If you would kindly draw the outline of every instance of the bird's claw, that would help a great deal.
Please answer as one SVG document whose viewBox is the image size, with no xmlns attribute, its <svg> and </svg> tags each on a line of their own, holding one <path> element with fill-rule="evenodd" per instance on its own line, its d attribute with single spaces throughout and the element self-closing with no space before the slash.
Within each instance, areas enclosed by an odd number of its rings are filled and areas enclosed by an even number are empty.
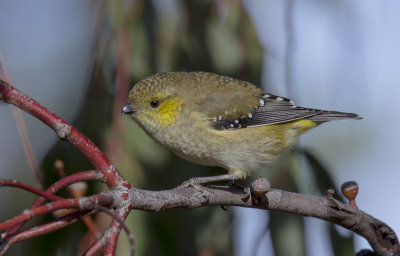
<svg viewBox="0 0 400 256">
<path fill-rule="evenodd" d="M 249 187 L 237 181 L 239 180 L 237 176 L 233 174 L 226 174 L 224 175 L 213 176 L 205 177 L 195 177 L 191 178 L 183 183 L 176 188 L 180 189 L 185 188 L 192 187 L 196 190 L 204 194 L 208 193 L 208 192 L 204 186 L 203 186 L 199 184 L 214 182 L 221 181 L 225 181 L 229 180 L 233 182 L 232 185 L 238 187 L 242 189 L 244 193 L 242 196 L 242 200 L 247 200 L 250 196 L 251 195 L 251 191 Z"/>
<path fill-rule="evenodd" d="M 176 188 L 179 189 L 192 187 L 199 192 L 204 193 L 206 193 L 207 192 L 205 188 L 201 185 L 200 186 L 201 182 L 198 178 L 194 177 L 184 182 Z"/>
<path fill-rule="evenodd" d="M 241 198 L 244 200 L 248 199 L 249 197 L 250 199 L 251 191 L 250 187 L 244 187 L 243 190 L 244 193 Z"/>
<path fill-rule="evenodd" d="M 243 193 L 241 197 L 242 200 L 247 200 L 249 197 L 250 199 L 251 191 L 250 187 L 249 187 L 245 185 L 240 182 L 233 182 L 232 185 L 233 186 L 237 187 L 241 189 L 242 189 Z"/>
</svg>

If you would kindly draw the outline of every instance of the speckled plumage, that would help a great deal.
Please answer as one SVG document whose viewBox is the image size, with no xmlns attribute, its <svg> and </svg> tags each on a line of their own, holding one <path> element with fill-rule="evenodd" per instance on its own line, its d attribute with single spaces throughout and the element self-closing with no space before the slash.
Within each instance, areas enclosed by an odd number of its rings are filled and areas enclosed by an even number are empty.
<svg viewBox="0 0 400 256">
<path fill-rule="evenodd" d="M 245 178 L 247 173 L 270 163 L 294 144 L 299 135 L 323 122 L 340 119 L 359 119 L 358 115 L 354 114 L 297 107 L 292 100 L 269 94 L 249 83 L 224 76 L 202 72 L 171 72 L 152 75 L 136 84 L 129 93 L 128 104 L 124 107 L 123 112 L 129 114 L 145 131 L 153 139 L 187 160 L 204 165 L 218 166 L 228 169 L 230 173 L 239 178 Z"/>
</svg>

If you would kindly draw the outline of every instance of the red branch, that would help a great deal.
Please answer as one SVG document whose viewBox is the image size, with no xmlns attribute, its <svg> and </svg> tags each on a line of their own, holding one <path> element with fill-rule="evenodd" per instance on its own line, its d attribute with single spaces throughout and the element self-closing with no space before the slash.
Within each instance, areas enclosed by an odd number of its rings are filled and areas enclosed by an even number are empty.
<svg viewBox="0 0 400 256">
<path fill-rule="evenodd" d="M 107 232 L 108 234 L 109 230 L 106 230 L 101 237 L 96 240 L 85 252 L 83 255 L 84 256 L 90 256 L 94 255 L 102 248 L 106 245 L 108 237 Z"/>
<path fill-rule="evenodd" d="M 90 170 L 88 171 L 84 171 L 67 176 L 61 179 L 55 183 L 46 190 L 47 193 L 51 193 L 53 194 L 60 190 L 61 189 L 67 187 L 67 186 L 78 182 L 85 181 L 95 180 L 98 181 L 105 181 L 101 179 L 102 174 L 96 171 Z M 40 197 L 33 203 L 30 209 L 34 208 L 40 205 L 45 202 L 45 198 L 41 197 Z"/>
<path fill-rule="evenodd" d="M 124 222 L 122 218 L 121 218 L 115 213 L 104 207 L 100 206 L 98 206 L 98 210 L 104 212 L 113 217 L 113 222 L 114 222 L 118 223 L 119 227 L 115 227 L 114 223 L 109 228 L 111 237 L 108 242 L 108 245 L 105 251 L 106 255 L 108 253 L 112 254 L 115 251 L 118 238 L 118 236 L 120 232 L 116 232 L 112 229 L 121 229 L 119 228 L 122 227 L 126 233 L 128 237 L 129 242 L 131 246 L 131 255 L 135 255 L 135 243 L 133 234 L 131 232 Z M 114 241 L 115 238 L 115 243 Z"/>
<path fill-rule="evenodd" d="M 113 193 L 103 193 L 88 197 L 84 197 L 76 199 L 68 199 L 56 201 L 28 210 L 26 210 L 21 214 L 15 217 L 0 224 L 0 231 L 7 230 L 16 226 L 21 223 L 25 222 L 37 216 L 50 213 L 60 209 L 78 209 L 82 211 L 90 210 L 95 209 L 98 204 L 104 206 L 110 206 L 114 203 Z"/>
<path fill-rule="evenodd" d="M 56 230 L 60 229 L 77 221 L 84 216 L 92 211 L 75 211 L 58 219 L 48 223 L 17 233 L 14 233 L 8 237 L 1 241 L 0 248 L 0 256 L 4 254 L 10 247 L 16 243 L 42 235 L 49 233 Z"/>
<path fill-rule="evenodd" d="M 51 201 L 55 201 L 63 199 L 63 198 L 56 196 L 51 193 L 49 193 L 46 191 L 41 190 L 25 184 L 19 182 L 15 180 L 10 180 L 0 179 L 0 187 L 6 187 L 6 186 L 10 187 L 14 187 L 19 188 L 24 190 L 29 191 Z"/>
<path fill-rule="evenodd" d="M 98 172 L 87 172 L 64 178 L 46 191 L 46 193 L 53 193 L 59 189 L 77 181 L 88 180 L 99 180 L 104 182 L 112 189 L 121 191 L 119 200 L 128 200 L 128 192 L 131 186 L 120 174 L 105 156 L 95 145 L 95 144 L 78 131 L 78 130 L 31 98 L 23 94 L 14 87 L 0 79 L 0 100 L 14 105 L 39 119 L 54 130 L 60 139 L 65 140 L 73 145 L 94 165 Z M 77 199 L 64 200 L 55 202 L 41 207 L 37 207 L 45 201 L 45 197 L 41 197 L 31 206 L 30 210 L 10 220 L 0 224 L 0 230 L 6 229 L 10 232 L 6 233 L 6 237 L 16 231 L 27 221 L 35 216 L 53 211 L 56 209 L 71 208 L 78 208 Z M 115 249 L 117 239 L 121 228 L 117 221 L 113 221 L 112 225 L 113 229 L 110 235 L 112 242 L 111 248 Z M 124 220 L 130 212 L 131 207 L 128 202 L 116 210 L 117 216 Z M 108 249 L 109 253 L 112 250 Z"/>
<path fill-rule="evenodd" d="M 105 255 L 114 255 L 114 253 L 116 249 L 117 244 L 119 235 L 122 227 L 119 222 L 120 221 L 114 220 L 109 228 L 110 232 L 108 241 L 107 246 L 105 249 Z M 118 219 L 119 218 L 125 220 L 129 213 L 132 208 L 132 206 L 130 203 L 129 208 L 122 208 L 118 209 L 114 212 Z"/>
<path fill-rule="evenodd" d="M 107 184 L 111 188 L 116 188 L 120 189 L 124 188 L 128 189 L 132 187 L 120 174 L 95 144 L 86 137 L 75 128 L 55 114 L 50 111 L 31 98 L 23 94 L 14 87 L 8 84 L 4 81 L 0 79 L 0 100 L 7 102 L 16 106 L 39 119 L 50 127 L 55 131 L 59 138 L 67 141 L 73 145 L 95 166 L 97 170 L 103 174 Z"/>
<path fill-rule="evenodd" d="M 92 180 L 103 181 L 101 173 L 91 170 L 89 171 L 85 171 L 70 175 L 70 176 L 65 177 L 58 181 L 47 189 L 45 193 L 49 194 L 53 194 L 60 190 L 61 189 L 66 187 L 71 184 L 82 181 L 87 181 Z M 46 201 L 46 197 L 39 197 L 31 206 L 29 209 L 33 209 L 44 203 Z M 10 234 L 15 232 L 21 228 L 25 223 L 26 222 L 23 222 L 18 225 L 14 227 L 6 232 L 5 237 L 6 237 Z"/>
</svg>

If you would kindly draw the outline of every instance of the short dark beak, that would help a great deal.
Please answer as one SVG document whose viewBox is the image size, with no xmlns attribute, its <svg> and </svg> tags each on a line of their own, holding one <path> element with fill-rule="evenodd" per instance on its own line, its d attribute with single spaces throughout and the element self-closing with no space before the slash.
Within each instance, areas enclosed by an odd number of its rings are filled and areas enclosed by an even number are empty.
<svg viewBox="0 0 400 256">
<path fill-rule="evenodd" d="M 122 108 L 121 113 L 122 114 L 134 114 L 136 111 L 133 107 L 131 103 L 128 103 Z"/>
</svg>

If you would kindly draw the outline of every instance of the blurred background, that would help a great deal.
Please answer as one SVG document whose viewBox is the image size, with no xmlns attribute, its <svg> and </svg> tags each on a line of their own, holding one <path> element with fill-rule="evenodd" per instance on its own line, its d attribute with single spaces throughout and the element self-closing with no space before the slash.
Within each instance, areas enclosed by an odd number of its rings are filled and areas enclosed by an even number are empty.
<svg viewBox="0 0 400 256">
<path fill-rule="evenodd" d="M 119 114 L 132 85 L 150 74 L 163 71 L 209 71 L 249 81 L 271 93 L 292 98 L 301 106 L 358 113 L 365 118 L 360 121 L 339 121 L 323 125 L 302 136 L 297 146 L 272 166 L 268 167 L 255 174 L 270 178 L 274 188 L 316 195 L 325 195 L 328 188 L 334 187 L 340 200 L 340 185 L 347 180 L 356 180 L 360 186 L 357 204 L 362 210 L 387 223 L 396 231 L 400 230 L 399 210 L 400 205 L 396 199 L 400 192 L 397 158 L 400 154 L 398 131 L 400 110 L 398 104 L 399 86 L 400 32 L 399 1 L 293 0 L 180 0 L 60 1 L 42 0 L 38 1 L 4 0 L 0 2 L 0 52 L 3 65 L 15 86 L 71 123 L 97 144 L 130 183 L 139 188 L 157 190 L 173 188 L 190 177 L 222 174 L 226 170 L 195 165 L 179 158 L 156 144 L 144 134 L 134 122 Z M 226 211 L 218 207 L 205 207 L 193 210 L 175 210 L 158 213 L 132 211 L 126 222 L 136 237 L 137 255 L 354 255 L 354 251 L 369 247 L 365 240 L 350 232 L 319 220 L 281 213 L 231 207 Z M 91 165 L 74 147 L 58 140 L 53 131 L 31 116 L 22 114 L 33 153 L 26 153 L 29 144 L 22 142 L 16 119 L 20 115 L 8 105 L 0 103 L 0 178 L 13 178 L 31 185 L 37 185 L 32 170 L 37 166 L 43 178 L 43 186 L 47 187 L 60 178 L 53 168 L 57 159 L 63 160 L 67 174 L 92 169 Z M 6 255 L 75 255 L 84 252 L 91 238 L 84 223 L 77 223 L 62 230 L 15 245 Z M 10 188 L 1 188 L 0 221 L 20 213 L 32 203 L 36 196 Z M 121 233 L 117 254 L 126 256 L 128 247 L 126 235 Z M 105 189 L 98 184 L 90 184 L 88 195 Z M 30 226 L 52 220 L 53 216 L 44 216 Z M 103 216 L 97 216 L 96 221 L 104 224 L 110 221 Z"/>
</svg>

